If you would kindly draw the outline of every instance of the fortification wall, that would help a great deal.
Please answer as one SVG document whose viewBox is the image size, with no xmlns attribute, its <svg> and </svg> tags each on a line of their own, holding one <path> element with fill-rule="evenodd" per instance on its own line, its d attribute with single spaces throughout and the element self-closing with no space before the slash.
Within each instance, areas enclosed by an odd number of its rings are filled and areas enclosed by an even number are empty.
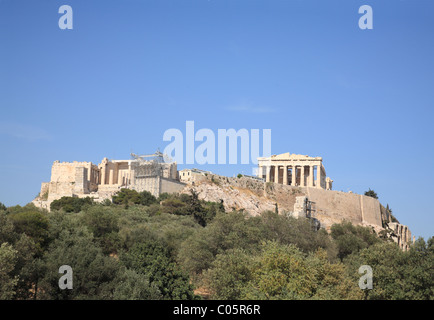
<svg viewBox="0 0 434 320">
<path fill-rule="evenodd" d="M 165 178 L 161 178 L 161 186 L 160 193 L 178 193 L 185 188 L 185 184 L 180 182 L 175 181 Z"/>
<path fill-rule="evenodd" d="M 63 162 L 55 161 L 53 164 L 51 172 L 51 182 L 68 182 L 75 181 L 75 178 L 76 168 L 80 167 L 91 168 L 92 164 L 91 162 L 76 162 L 78 161 L 70 162 Z"/>
<path fill-rule="evenodd" d="M 335 223 L 339 223 L 344 220 L 349 221 L 355 225 L 372 226 L 377 231 L 382 230 L 382 218 L 379 201 L 371 197 L 356 194 L 311 187 L 301 187 L 265 182 L 246 177 L 236 178 L 230 178 L 212 174 L 207 176 L 205 181 L 197 183 L 185 189 L 186 194 L 192 188 L 199 192 L 199 197 L 205 200 L 218 202 L 222 198 L 227 209 L 238 209 L 243 208 L 251 215 L 255 216 L 266 210 L 276 210 L 276 204 L 279 214 L 293 214 L 297 197 L 306 196 L 309 201 L 314 201 L 312 215 L 320 221 L 322 226 L 328 230 Z"/>
<path fill-rule="evenodd" d="M 342 220 L 346 220 L 356 225 L 371 226 L 378 230 L 382 228 L 382 223 L 380 205 L 379 200 L 367 196 L 351 193 L 313 188 L 306 187 L 301 189 L 307 196 L 309 200 L 314 202 L 315 213 L 314 214 L 316 218 L 320 220 L 322 225 L 326 227 L 326 229 L 330 228 L 332 224 L 341 222 Z"/>
</svg>

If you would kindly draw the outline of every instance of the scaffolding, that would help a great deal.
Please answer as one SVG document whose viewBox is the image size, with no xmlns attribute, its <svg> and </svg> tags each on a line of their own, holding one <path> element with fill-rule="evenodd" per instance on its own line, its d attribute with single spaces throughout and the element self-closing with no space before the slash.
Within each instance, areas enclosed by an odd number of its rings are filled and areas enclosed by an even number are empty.
<svg viewBox="0 0 434 320">
<path fill-rule="evenodd" d="M 306 217 L 307 218 L 308 218 L 311 224 L 311 226 L 314 231 L 318 231 L 321 227 L 320 221 L 315 217 L 316 207 L 316 203 L 312 201 L 308 200 L 307 196 L 305 199 Z"/>
<path fill-rule="evenodd" d="M 131 166 L 134 173 L 134 189 L 140 192 L 144 190 L 148 190 L 155 195 L 159 195 L 161 177 L 163 176 L 163 169 L 165 164 L 171 162 L 171 158 L 157 150 L 154 154 L 139 155 L 131 152 Z"/>
<path fill-rule="evenodd" d="M 161 176 L 162 170 L 162 165 L 166 163 L 171 163 L 172 159 L 168 155 L 164 154 L 157 150 L 154 154 L 140 155 L 135 154 L 131 152 L 131 158 L 133 161 L 131 165 L 134 170 L 134 174 L 135 178 L 141 178 L 150 177 Z"/>
</svg>

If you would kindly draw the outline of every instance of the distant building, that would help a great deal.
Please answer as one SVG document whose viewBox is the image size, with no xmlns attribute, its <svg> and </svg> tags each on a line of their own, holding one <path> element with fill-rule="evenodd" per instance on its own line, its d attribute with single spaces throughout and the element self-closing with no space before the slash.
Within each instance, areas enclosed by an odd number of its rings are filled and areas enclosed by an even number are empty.
<svg viewBox="0 0 434 320">
<path fill-rule="evenodd" d="M 50 182 L 42 183 L 40 194 L 33 202 L 36 206 L 49 209 L 51 202 L 64 196 L 84 197 L 89 196 L 93 198 L 97 201 L 108 199 L 122 188 L 126 188 L 135 190 L 139 192 L 144 191 L 148 191 L 157 197 L 162 193 L 171 193 L 178 192 L 184 188 L 185 184 L 179 181 L 176 161 L 168 163 L 157 159 L 145 160 L 145 157 L 135 156 L 135 159 L 125 160 L 111 160 L 104 158 L 100 164 L 96 165 L 91 162 L 63 162 L 55 161 L 52 166 Z"/>
<path fill-rule="evenodd" d="M 194 168 L 192 169 L 184 169 L 179 171 L 179 178 L 180 182 L 191 184 L 193 184 L 196 182 L 202 181 L 206 179 L 207 174 L 213 174 L 210 172 Z"/>
<path fill-rule="evenodd" d="M 322 163 L 322 157 L 310 157 L 306 155 L 301 155 L 286 153 L 277 155 L 273 155 L 270 157 L 264 157 L 258 158 L 258 177 L 265 179 L 266 182 L 273 182 L 286 185 L 306 187 L 313 187 L 331 190 L 333 181 L 328 177 L 326 177 L 325 169 Z"/>
</svg>

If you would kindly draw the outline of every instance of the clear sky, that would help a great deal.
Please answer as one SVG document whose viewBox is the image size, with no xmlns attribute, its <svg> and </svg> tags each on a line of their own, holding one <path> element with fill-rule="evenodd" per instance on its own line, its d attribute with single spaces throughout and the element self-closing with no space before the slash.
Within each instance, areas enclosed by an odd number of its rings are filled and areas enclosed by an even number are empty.
<svg viewBox="0 0 434 320">
<path fill-rule="evenodd" d="M 98 164 L 103 158 L 128 159 L 131 152 L 145 154 L 164 149 L 163 133 L 168 129 L 177 128 L 184 132 L 187 119 L 194 121 L 196 129 L 208 128 L 217 133 L 217 129 L 272 129 L 272 154 L 288 152 L 322 157 L 327 173 L 334 181 L 333 189 L 362 193 L 370 188 L 376 191 L 383 205 L 389 204 L 400 222 L 409 226 L 414 235 L 426 238 L 433 235 L 434 138 L 434 0 L 392 0 L 349 0 L 126 0 L 118 1 L 80 0 L 44 1 L 0 0 L 0 201 L 9 206 L 28 203 L 39 193 L 41 181 L 49 181 L 52 161 L 91 161 Z M 195 167 L 230 176 L 243 172 L 250 173 L 252 165 L 196 165 L 182 167 Z M 361 30 L 358 25 L 360 5 L 372 5 L 374 22 L 372 30 Z M 58 8 L 65 3 L 73 8 L 73 30 L 60 30 Z"/>
</svg>

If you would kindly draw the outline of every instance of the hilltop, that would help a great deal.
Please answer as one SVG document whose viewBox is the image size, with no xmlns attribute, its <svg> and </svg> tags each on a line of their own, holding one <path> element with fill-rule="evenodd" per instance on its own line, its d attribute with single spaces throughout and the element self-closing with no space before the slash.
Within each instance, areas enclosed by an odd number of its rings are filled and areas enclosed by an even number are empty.
<svg viewBox="0 0 434 320">
<path fill-rule="evenodd" d="M 345 221 L 350 222 L 354 225 L 372 228 L 378 234 L 388 231 L 392 234 L 392 238 L 405 250 L 409 247 L 411 240 L 411 233 L 408 227 L 400 224 L 384 206 L 375 198 L 359 194 L 309 187 L 302 187 L 278 184 L 271 182 L 266 182 L 251 176 L 227 177 L 203 172 L 200 176 L 188 183 L 180 193 L 189 194 L 192 190 L 198 193 L 199 199 L 214 202 L 222 202 L 227 211 L 236 210 L 243 210 L 251 216 L 257 216 L 266 211 L 271 211 L 295 217 L 308 217 L 316 220 L 321 228 L 330 231 L 331 225 Z"/>
</svg>

